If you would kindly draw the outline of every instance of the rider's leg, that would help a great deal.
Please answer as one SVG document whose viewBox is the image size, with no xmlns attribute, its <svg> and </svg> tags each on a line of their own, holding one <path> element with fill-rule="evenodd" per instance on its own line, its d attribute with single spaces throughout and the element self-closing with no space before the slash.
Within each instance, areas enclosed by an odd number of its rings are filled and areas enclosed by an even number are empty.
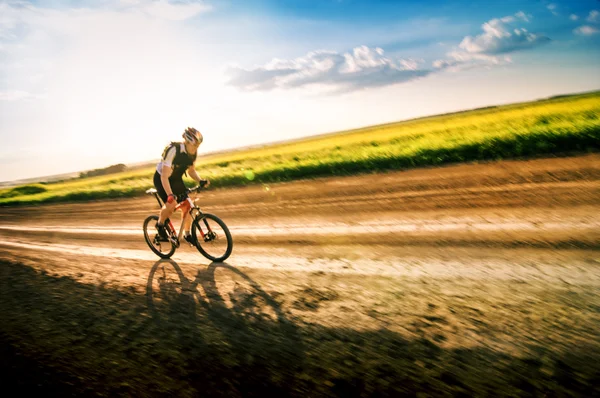
<svg viewBox="0 0 600 398">
<path fill-rule="evenodd" d="M 190 233 L 192 218 L 189 214 L 189 212 L 182 212 L 182 222 L 184 226 L 184 231 L 185 235 L 189 235 Z"/>
<path fill-rule="evenodd" d="M 183 211 L 182 214 L 182 224 L 184 227 L 184 239 L 193 246 L 195 244 L 191 235 L 190 229 L 192 221 L 192 218 L 188 211 Z"/>
<path fill-rule="evenodd" d="M 159 217 L 158 224 L 160 225 L 164 225 L 165 220 L 170 217 L 174 210 L 178 202 L 174 201 L 171 203 L 165 203 L 162 208 Z"/>
<path fill-rule="evenodd" d="M 165 220 L 170 217 L 174 210 L 177 204 L 176 201 L 170 202 L 172 203 L 167 203 L 167 194 L 163 186 L 158 172 L 155 172 L 153 182 L 159 196 L 163 202 L 163 205 L 159 214 L 158 225 L 164 225 Z M 172 180 L 170 181 L 172 190 L 174 189 Z"/>
</svg>

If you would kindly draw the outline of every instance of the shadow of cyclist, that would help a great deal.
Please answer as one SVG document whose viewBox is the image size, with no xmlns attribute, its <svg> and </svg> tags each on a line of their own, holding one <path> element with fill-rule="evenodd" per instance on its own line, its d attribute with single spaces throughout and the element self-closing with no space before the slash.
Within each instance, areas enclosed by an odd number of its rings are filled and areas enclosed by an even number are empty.
<svg viewBox="0 0 600 398">
<path fill-rule="evenodd" d="M 188 279 L 178 264 L 172 260 L 158 260 L 150 270 L 147 287 L 147 303 L 153 318 L 161 326 L 183 337 L 179 341 L 179 347 L 186 352 L 190 366 L 218 373 L 213 375 L 235 384 L 238 391 L 249 391 L 271 393 L 279 391 L 285 396 L 295 379 L 294 373 L 301 370 L 304 359 L 304 350 L 298 327 L 288 318 L 278 302 L 250 277 L 238 269 L 226 263 L 212 263 L 206 268 L 199 269 L 194 280 Z M 187 372 L 202 377 L 202 383 L 206 383 L 206 374 Z M 219 352 L 212 359 L 205 354 L 212 351 Z M 190 357 L 189 352 L 198 354 Z"/>
</svg>

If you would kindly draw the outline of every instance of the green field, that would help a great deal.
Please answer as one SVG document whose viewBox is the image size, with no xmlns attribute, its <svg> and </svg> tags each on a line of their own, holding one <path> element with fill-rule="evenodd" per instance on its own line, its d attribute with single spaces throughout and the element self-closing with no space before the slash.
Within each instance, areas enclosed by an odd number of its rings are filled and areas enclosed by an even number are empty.
<svg viewBox="0 0 600 398">
<path fill-rule="evenodd" d="M 581 152 L 591 152 L 600 150 L 600 91 L 538 101 L 476 110 L 369 127 L 259 148 L 204 156 L 200 158 L 197 167 L 200 175 L 210 179 L 213 187 L 237 186 L 246 184 L 267 183 L 314 177 L 370 173 L 460 162 L 504 159 Z M 0 205 L 34 204 L 47 202 L 82 201 L 106 198 L 130 197 L 141 194 L 152 185 L 153 166 L 151 168 L 96 177 L 76 179 L 57 183 L 35 184 L 0 190 Z"/>
</svg>

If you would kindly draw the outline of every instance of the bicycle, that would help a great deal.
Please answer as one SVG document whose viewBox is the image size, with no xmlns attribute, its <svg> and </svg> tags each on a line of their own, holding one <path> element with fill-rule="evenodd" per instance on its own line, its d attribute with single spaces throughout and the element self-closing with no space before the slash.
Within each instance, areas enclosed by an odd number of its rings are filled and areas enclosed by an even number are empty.
<svg viewBox="0 0 600 398">
<path fill-rule="evenodd" d="M 191 234 L 194 245 L 201 254 L 208 259 L 215 262 L 222 262 L 231 255 L 233 247 L 233 239 L 227 226 L 220 218 L 213 214 L 203 213 L 191 198 L 188 196 L 176 205 L 174 212 L 180 210 L 188 217 L 192 217 Z M 167 219 L 164 224 L 168 239 L 167 241 L 161 240 L 155 228 L 159 218 L 156 214 L 145 218 L 143 225 L 144 237 L 151 250 L 161 258 L 168 259 L 175 253 L 176 249 L 180 247 L 184 231 L 184 224 L 183 219 L 178 234 L 171 220 Z M 155 188 L 147 189 L 146 194 L 154 195 L 161 209 L 164 204 Z M 201 189 L 201 184 L 195 187 L 185 189 L 188 195 Z"/>
</svg>

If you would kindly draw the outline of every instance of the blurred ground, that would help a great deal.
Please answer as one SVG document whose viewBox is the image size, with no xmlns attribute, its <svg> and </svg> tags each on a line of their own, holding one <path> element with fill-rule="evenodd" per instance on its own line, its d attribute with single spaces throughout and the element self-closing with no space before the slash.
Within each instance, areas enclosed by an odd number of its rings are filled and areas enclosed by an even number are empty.
<svg viewBox="0 0 600 398">
<path fill-rule="evenodd" d="M 226 265 L 210 264 L 190 247 L 178 249 L 171 262 L 162 262 L 147 248 L 140 230 L 144 218 L 158 210 L 151 197 L 113 201 L 0 209 L 0 339 L 2 343 L 2 374 L 6 382 L 31 392 L 56 391 L 56 395 L 196 395 L 250 396 L 272 393 L 285 396 L 396 396 L 400 395 L 589 396 L 599 393 L 600 369 L 600 155 L 463 165 L 361 176 L 204 191 L 198 201 L 204 211 L 219 215 L 230 226 L 236 246 Z"/>
</svg>

